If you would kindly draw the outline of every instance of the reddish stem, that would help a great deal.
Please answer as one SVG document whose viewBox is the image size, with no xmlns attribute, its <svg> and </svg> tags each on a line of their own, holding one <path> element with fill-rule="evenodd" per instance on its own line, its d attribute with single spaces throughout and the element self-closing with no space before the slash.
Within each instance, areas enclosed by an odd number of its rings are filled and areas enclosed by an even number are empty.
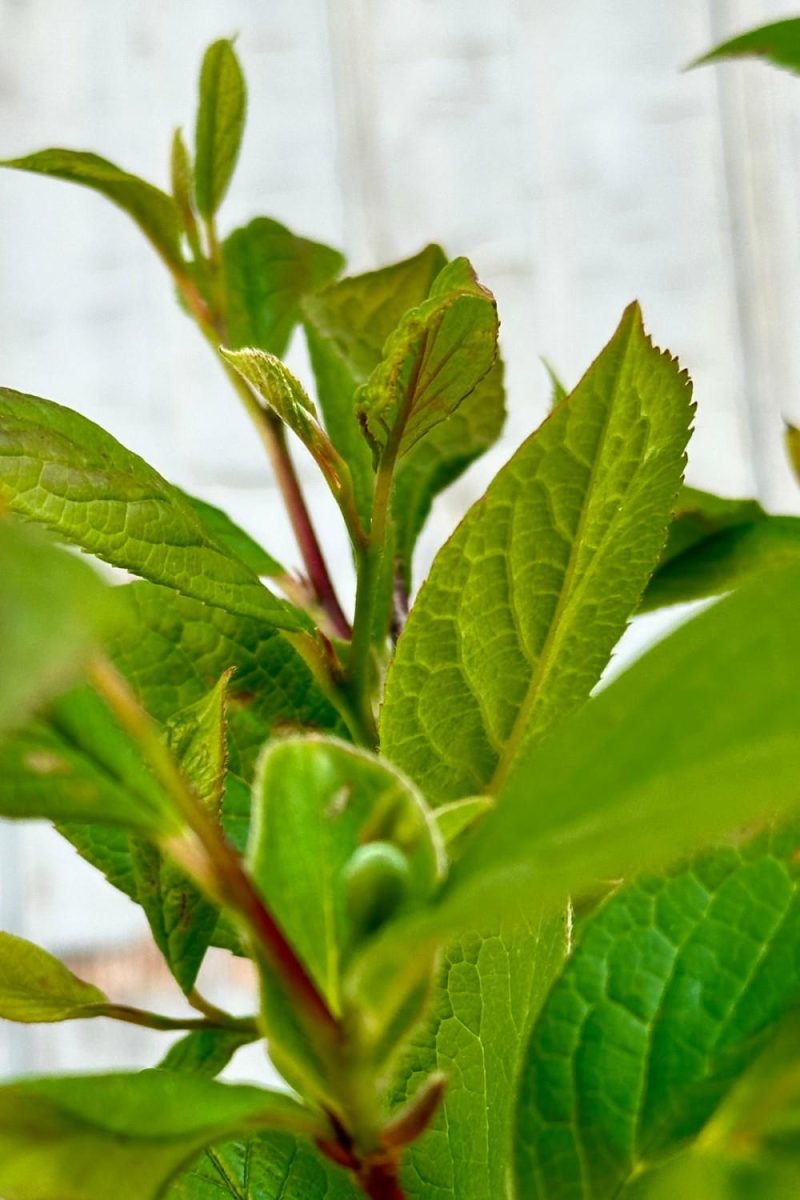
<svg viewBox="0 0 800 1200">
<path fill-rule="evenodd" d="M 380 1162 L 365 1168 L 359 1178 L 360 1185 L 366 1196 L 373 1200 L 405 1200 L 405 1195 L 400 1185 L 395 1164 L 391 1162 Z"/>
</svg>

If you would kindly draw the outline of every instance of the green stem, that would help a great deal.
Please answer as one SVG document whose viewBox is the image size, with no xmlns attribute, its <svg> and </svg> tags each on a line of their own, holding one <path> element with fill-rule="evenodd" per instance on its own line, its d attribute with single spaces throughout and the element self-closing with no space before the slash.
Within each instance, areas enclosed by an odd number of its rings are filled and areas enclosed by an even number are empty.
<svg viewBox="0 0 800 1200">
<path fill-rule="evenodd" d="M 207 1030 L 237 1032 L 253 1035 L 253 1040 L 262 1036 L 256 1018 L 237 1018 L 227 1014 L 221 1014 L 219 1019 L 193 1018 L 173 1018 L 160 1014 L 126 1005 L 109 1003 L 95 1006 L 88 1015 L 92 1017 L 103 1017 L 138 1026 L 161 1031 L 188 1031 Z"/>
<path fill-rule="evenodd" d="M 358 576 L 353 633 L 348 673 L 349 685 L 366 727 L 375 731 L 375 717 L 373 705 L 373 652 L 377 639 L 375 633 L 377 599 L 384 572 L 384 564 L 389 523 L 392 480 L 397 447 L 395 439 L 386 446 L 376 477 L 372 517 L 368 538 L 358 557 Z M 373 739 L 377 744 L 377 731 Z"/>
</svg>

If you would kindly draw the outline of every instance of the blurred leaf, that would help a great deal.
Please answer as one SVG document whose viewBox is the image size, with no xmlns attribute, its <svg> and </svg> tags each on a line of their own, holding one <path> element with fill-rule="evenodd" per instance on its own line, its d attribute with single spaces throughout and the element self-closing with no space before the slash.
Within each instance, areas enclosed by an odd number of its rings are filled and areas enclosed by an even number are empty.
<svg viewBox="0 0 800 1200">
<path fill-rule="evenodd" d="M 212 605 L 286 629 L 307 628 L 308 619 L 290 604 L 273 596 L 246 565 L 213 537 L 191 503 L 139 457 L 129 451 L 97 425 L 77 413 L 46 400 L 0 388 L 0 494 L 13 510 L 50 528 L 61 537 L 106 561 Z"/>
<path fill-rule="evenodd" d="M 652 346 L 635 305 L 628 308 L 614 337 L 570 396 L 512 457 L 439 553 L 412 610 L 388 674 L 381 716 L 382 751 L 415 779 L 434 806 L 499 788 L 517 755 L 551 729 L 555 722 L 585 701 L 603 671 L 661 551 L 670 509 L 680 482 L 691 415 L 690 384 L 673 359 Z"/>
<path fill-rule="evenodd" d="M 205 501 L 181 491 L 181 495 L 193 509 L 212 538 L 236 557 L 251 571 L 258 575 L 279 579 L 289 573 L 280 564 L 246 532 L 234 523 L 227 513 Z"/>
<path fill-rule="evenodd" d="M 344 264 L 343 255 L 328 246 L 299 237 L 277 222 L 267 218 L 257 218 L 226 237 L 222 247 L 226 281 L 227 343 L 233 348 L 256 347 L 278 356 L 285 355 L 293 329 L 300 319 L 302 298 L 320 288 L 338 274 Z"/>
<path fill-rule="evenodd" d="M 692 65 L 696 66 L 728 59 L 742 57 L 763 57 L 777 66 L 788 68 L 795 72 L 800 72 L 800 18 L 790 18 L 757 28 L 723 43 L 696 60 Z"/>
<path fill-rule="evenodd" d="M 205 219 L 213 217 L 227 191 L 238 156 L 244 129 L 247 102 L 245 81 L 231 41 L 222 38 L 209 46 L 205 53 L 200 74 L 199 103 L 195 135 L 195 188 L 198 211 Z"/>
<path fill-rule="evenodd" d="M 87 1015 L 86 1011 L 106 1003 L 107 997 L 98 988 L 81 980 L 57 959 L 41 948 L 22 938 L 0 931 L 0 1018 L 25 1023 L 65 1021 Z"/>
<path fill-rule="evenodd" d="M 0 657 L 0 735 L 23 723 L 33 710 L 66 687 L 80 674 L 103 634 L 109 632 L 116 613 L 115 597 L 86 563 L 48 543 L 39 533 L 20 523 L 0 518 Z"/>
<path fill-rule="evenodd" d="M 178 208 L 172 197 L 138 177 L 124 171 L 110 162 L 92 153 L 53 148 L 19 158 L 0 162 L 0 166 L 49 176 L 83 185 L 104 195 L 134 219 L 169 267 L 181 264 L 180 239 L 181 222 Z"/>
<path fill-rule="evenodd" d="M 204 1029 L 193 1031 L 178 1040 L 170 1049 L 159 1065 L 160 1069 L 200 1075 L 212 1078 L 218 1075 L 228 1064 L 239 1049 L 255 1040 L 259 1036 L 251 1033 L 219 1029 Z"/>
<path fill-rule="evenodd" d="M 313 1131 L 315 1118 L 288 1096 L 252 1087 L 230 1087 L 196 1076 L 164 1071 L 145 1072 L 29 1080 L 0 1087 L 0 1190 L 5 1200 L 104 1200 L 119 1194 L 123 1179 L 125 1200 L 157 1200 L 178 1170 L 192 1160 L 204 1146 L 240 1132 L 262 1128 Z"/>
<path fill-rule="evenodd" d="M 361 1194 L 345 1171 L 335 1166 L 304 1141 L 286 1134 L 263 1134 L 258 1136 L 212 1148 L 179 1179 L 167 1193 L 166 1200 L 362 1200 Z"/>
</svg>

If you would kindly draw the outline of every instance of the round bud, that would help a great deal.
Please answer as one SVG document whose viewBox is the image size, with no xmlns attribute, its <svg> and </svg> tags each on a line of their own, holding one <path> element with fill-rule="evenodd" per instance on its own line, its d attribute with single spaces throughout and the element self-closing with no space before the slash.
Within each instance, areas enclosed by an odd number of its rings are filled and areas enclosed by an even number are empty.
<svg viewBox="0 0 800 1200">
<path fill-rule="evenodd" d="M 361 935 L 373 932 L 392 916 L 409 893 L 411 878 L 410 865 L 404 853 L 390 842 L 376 841 L 359 846 L 342 870 L 348 913 L 355 928 Z"/>
</svg>

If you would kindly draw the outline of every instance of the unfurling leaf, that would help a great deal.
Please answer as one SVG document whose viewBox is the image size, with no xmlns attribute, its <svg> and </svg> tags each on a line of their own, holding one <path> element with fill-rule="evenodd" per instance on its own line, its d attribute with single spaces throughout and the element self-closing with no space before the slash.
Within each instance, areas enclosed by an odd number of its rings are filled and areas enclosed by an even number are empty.
<svg viewBox="0 0 800 1200">
<path fill-rule="evenodd" d="M 107 997 L 98 988 L 78 978 L 62 962 L 28 940 L 0 931 L 0 1018 L 24 1023 L 55 1022 L 96 1015 L 97 1006 L 105 1004 Z"/>
<path fill-rule="evenodd" d="M 673 359 L 654 348 L 644 331 L 638 306 L 628 308 L 614 337 L 572 393 L 510 460 L 438 555 L 408 619 L 388 675 L 381 717 L 382 751 L 415 779 L 434 805 L 499 788 L 517 755 L 588 698 L 626 625 L 661 551 L 671 508 L 680 483 L 692 412 L 690 383 Z"/>
<path fill-rule="evenodd" d="M 434 280 L 428 299 L 405 315 L 385 346 L 383 358 L 356 396 L 356 407 L 368 440 L 381 454 L 390 447 L 395 458 L 401 459 L 438 424 L 448 418 L 487 375 L 496 358 L 498 326 L 496 306 L 492 294 L 479 283 L 467 259 L 457 259 L 447 265 Z"/>
<path fill-rule="evenodd" d="M 246 90 L 244 78 L 231 41 L 222 38 L 207 48 L 202 64 L 199 89 L 199 102 L 195 138 L 195 188 L 198 210 L 203 217 L 212 219 L 227 191 L 239 153 L 246 115 Z"/>
<path fill-rule="evenodd" d="M 224 358 L 258 394 L 266 404 L 299 438 L 313 452 L 326 439 L 318 421 L 316 408 L 300 383 L 279 358 L 267 352 L 256 349 L 227 350 L 223 348 L 221 352 Z"/>
</svg>

